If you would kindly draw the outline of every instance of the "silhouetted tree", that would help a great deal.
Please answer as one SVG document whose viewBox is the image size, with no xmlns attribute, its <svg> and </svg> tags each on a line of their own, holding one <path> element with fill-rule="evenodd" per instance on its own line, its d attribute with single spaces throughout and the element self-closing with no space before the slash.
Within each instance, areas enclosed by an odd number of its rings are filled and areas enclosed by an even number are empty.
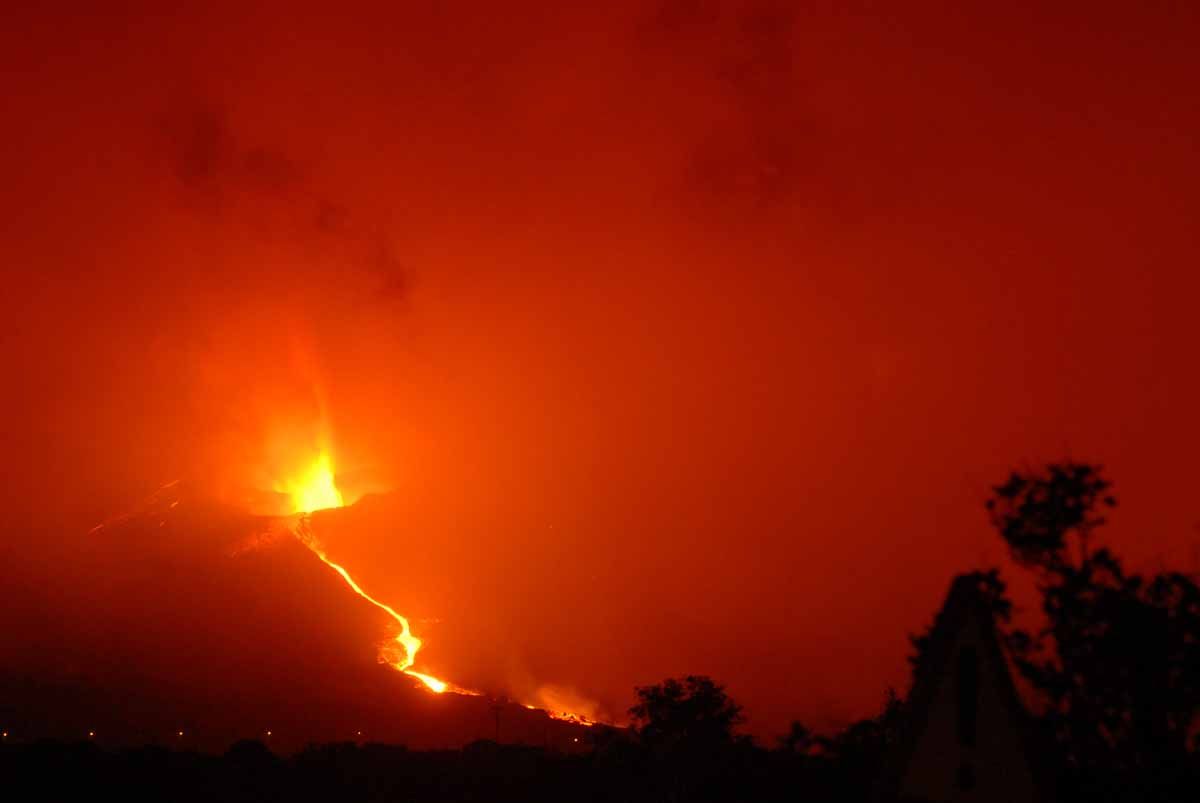
<svg viewBox="0 0 1200 803">
<path fill-rule="evenodd" d="M 867 800 L 872 798 L 876 783 L 883 768 L 886 757 L 901 736 L 906 714 L 905 704 L 893 688 L 888 688 L 882 707 L 877 715 L 854 722 L 831 737 L 818 737 L 817 744 L 832 773 L 832 787 L 838 800 Z"/>
<path fill-rule="evenodd" d="M 993 524 L 1009 546 L 1014 558 L 1024 565 L 1051 571 L 1069 564 L 1068 536 L 1075 535 L 1079 545 L 1081 563 L 1089 559 L 1089 544 L 1092 531 L 1106 522 L 1103 509 L 1116 507 L 1116 499 L 1109 492 L 1112 484 L 1101 475 L 1102 467 L 1068 461 L 1048 465 L 1042 473 L 1012 473 L 1006 482 L 993 488 L 994 496 L 985 503 Z"/>
<path fill-rule="evenodd" d="M 1200 709 L 1200 590 L 1192 578 L 1178 572 L 1165 572 L 1149 577 L 1128 573 L 1109 549 L 1092 549 L 1092 532 L 1106 521 L 1102 512 L 1117 505 L 1100 467 L 1068 462 L 1050 465 L 1044 472 L 1013 473 L 986 504 L 993 522 L 1018 561 L 1038 572 L 1045 624 L 1039 632 L 1011 632 L 1008 639 L 1020 670 L 1048 700 L 1047 724 L 1064 749 L 1068 761 L 1079 768 L 1139 770 L 1177 766 L 1185 759 Z M 1072 556 L 1071 537 L 1079 543 L 1078 556 Z"/>
<path fill-rule="evenodd" d="M 823 750 L 831 757 L 836 758 L 858 770 L 875 772 L 888 749 L 899 738 L 905 714 L 904 702 L 893 688 L 888 688 L 882 709 L 876 716 L 863 719 L 850 725 L 831 738 L 820 739 Z"/>
<path fill-rule="evenodd" d="M 689 675 L 682 679 L 668 679 L 659 684 L 635 688 L 638 703 L 628 710 L 635 730 L 643 742 L 651 745 L 700 744 L 718 745 L 733 742 L 734 728 L 743 721 L 741 707 L 726 694 L 724 688 L 708 677 Z"/>
<path fill-rule="evenodd" d="M 742 720 L 741 707 L 728 696 L 723 688 L 708 677 L 690 675 L 680 679 L 668 679 L 659 684 L 635 688 L 638 703 L 629 709 L 634 732 L 651 760 L 649 782 L 654 787 L 652 797 L 672 801 L 728 799 L 729 791 L 737 788 L 745 774 L 743 766 L 748 754 L 754 750 L 748 739 L 737 738 L 735 728 Z"/>
<path fill-rule="evenodd" d="M 788 733 L 778 739 L 780 748 L 788 752 L 802 755 L 808 753 L 815 743 L 813 733 L 799 721 L 792 721 Z"/>
</svg>

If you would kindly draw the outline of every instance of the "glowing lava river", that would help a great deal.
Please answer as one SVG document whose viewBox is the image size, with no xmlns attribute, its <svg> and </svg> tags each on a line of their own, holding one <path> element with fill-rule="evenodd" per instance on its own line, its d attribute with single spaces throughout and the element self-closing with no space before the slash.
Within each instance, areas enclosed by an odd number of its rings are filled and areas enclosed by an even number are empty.
<svg viewBox="0 0 1200 803">
<path fill-rule="evenodd" d="M 389 615 L 399 625 L 399 631 L 393 639 L 381 646 L 379 660 L 418 680 L 435 693 L 450 692 L 475 696 L 481 694 L 412 669 L 423 641 L 412 633 L 408 620 L 388 605 L 377 600 L 363 590 L 344 567 L 330 560 L 312 531 L 310 514 L 317 510 L 344 507 L 344 499 L 335 484 L 331 459 L 323 453 L 300 478 L 279 483 L 275 490 L 289 494 L 299 518 L 294 535 L 324 563 L 336 572 L 355 593 Z"/>
<path fill-rule="evenodd" d="M 463 687 L 417 670 L 416 660 L 423 643 L 412 631 L 408 619 L 388 605 L 371 596 L 358 584 L 345 567 L 331 560 L 313 530 L 312 515 L 316 511 L 346 507 L 345 501 L 336 484 L 332 460 L 327 452 L 321 452 L 306 469 L 291 478 L 273 483 L 274 492 L 288 496 L 290 513 L 282 513 L 273 507 L 271 513 L 256 513 L 251 515 L 265 516 L 281 524 L 288 522 L 286 530 L 340 577 L 354 593 L 385 613 L 395 622 L 399 632 L 380 643 L 378 661 L 418 681 L 420 687 L 437 694 L 449 693 L 472 696 L 485 696 L 482 692 Z M 512 702 L 532 710 L 541 711 L 551 718 L 589 727 L 601 723 L 615 727 L 595 704 L 567 688 L 544 684 L 524 699 L 501 697 L 495 703 Z M 180 504 L 180 499 L 175 493 L 181 481 L 175 480 L 162 486 L 142 503 L 136 512 L 115 516 L 93 527 L 89 535 L 142 515 L 164 516 Z M 166 519 L 159 519 L 159 527 L 166 525 Z"/>
</svg>

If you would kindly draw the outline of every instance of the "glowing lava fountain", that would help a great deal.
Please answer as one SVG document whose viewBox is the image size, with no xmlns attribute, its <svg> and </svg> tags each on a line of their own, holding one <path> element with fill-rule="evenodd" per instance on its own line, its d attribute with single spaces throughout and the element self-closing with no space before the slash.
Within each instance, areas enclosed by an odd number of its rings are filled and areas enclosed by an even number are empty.
<svg viewBox="0 0 1200 803">
<path fill-rule="evenodd" d="M 294 512 L 307 514 L 317 510 L 344 507 L 344 500 L 335 483 L 331 460 L 328 454 L 322 453 L 306 471 L 295 477 L 276 484 L 275 490 L 288 494 L 291 498 Z"/>
<path fill-rule="evenodd" d="M 461 694 L 478 695 L 475 691 L 469 690 L 412 669 L 422 641 L 412 633 L 408 620 L 386 604 L 374 599 L 361 588 L 344 567 L 330 560 L 312 532 L 310 514 L 316 510 L 345 506 L 343 498 L 334 481 L 332 462 L 327 454 L 321 454 L 307 470 L 296 478 L 277 484 L 275 489 L 289 494 L 295 511 L 301 515 L 294 535 L 322 561 L 336 572 L 355 593 L 388 614 L 400 628 L 398 634 L 380 648 L 379 661 L 388 664 L 398 671 L 417 679 L 430 690 L 439 694 L 448 691 Z"/>
</svg>

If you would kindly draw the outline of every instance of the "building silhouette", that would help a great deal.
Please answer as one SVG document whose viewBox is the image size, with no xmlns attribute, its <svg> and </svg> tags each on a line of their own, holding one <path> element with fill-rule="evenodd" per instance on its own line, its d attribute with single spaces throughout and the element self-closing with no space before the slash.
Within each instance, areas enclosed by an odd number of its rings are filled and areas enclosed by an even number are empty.
<svg viewBox="0 0 1200 803">
<path fill-rule="evenodd" d="M 915 671 L 904 724 L 890 754 L 880 794 L 884 800 L 1001 802 L 1049 801 L 1031 720 L 1020 700 L 992 610 L 976 576 L 956 576 Z"/>
</svg>

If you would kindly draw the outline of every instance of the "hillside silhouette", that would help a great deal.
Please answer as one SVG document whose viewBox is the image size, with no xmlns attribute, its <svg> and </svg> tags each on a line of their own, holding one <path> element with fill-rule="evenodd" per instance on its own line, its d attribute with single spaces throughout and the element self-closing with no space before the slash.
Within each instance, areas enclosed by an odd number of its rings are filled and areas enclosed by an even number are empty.
<svg viewBox="0 0 1200 803">
<path fill-rule="evenodd" d="M 89 533 L 67 567 L 84 567 L 76 575 L 23 582 L 56 616 L 44 618 L 37 645 L 8 642 L 4 655 L 0 709 L 5 728 L 29 736 L 80 738 L 91 731 L 105 745 L 157 744 L 220 751 L 237 739 L 263 738 L 276 750 L 293 751 L 312 741 L 364 739 L 428 747 L 457 745 L 497 734 L 497 718 L 504 738 L 539 743 L 567 743 L 584 730 L 505 700 L 428 692 L 377 659 L 378 646 L 395 628 L 388 616 L 362 599 L 289 532 L 293 520 L 249 515 L 175 486 L 164 490 L 134 514 L 119 518 Z"/>
<path fill-rule="evenodd" d="M 429 693 L 376 659 L 374 648 L 387 624 L 275 519 L 257 517 L 172 495 L 91 534 L 88 575 L 62 592 L 79 614 L 60 623 L 60 646 L 42 651 L 47 671 L 5 674 L 0 692 L 4 728 L 0 768 L 14 783 L 41 784 L 52 798 L 69 797 L 101 784 L 120 784 L 133 798 L 188 800 L 588 800 L 723 801 L 728 800 L 973 801 L 1174 801 L 1190 799 L 1200 781 L 1200 587 L 1190 574 L 1164 569 L 1150 575 L 1131 571 L 1100 537 L 1107 515 L 1118 502 L 1100 466 L 1066 462 L 1014 473 L 993 489 L 986 512 L 1019 570 L 1032 572 L 1042 607 L 1037 628 L 1016 627 L 1006 579 L 998 568 L 958 574 L 928 631 L 912 636 L 913 685 L 902 694 L 887 689 L 878 711 L 833 733 L 817 733 L 799 720 L 769 745 L 745 735 L 743 708 L 710 676 L 688 675 L 633 689 L 626 728 L 572 726 L 501 699 Z"/>
</svg>

